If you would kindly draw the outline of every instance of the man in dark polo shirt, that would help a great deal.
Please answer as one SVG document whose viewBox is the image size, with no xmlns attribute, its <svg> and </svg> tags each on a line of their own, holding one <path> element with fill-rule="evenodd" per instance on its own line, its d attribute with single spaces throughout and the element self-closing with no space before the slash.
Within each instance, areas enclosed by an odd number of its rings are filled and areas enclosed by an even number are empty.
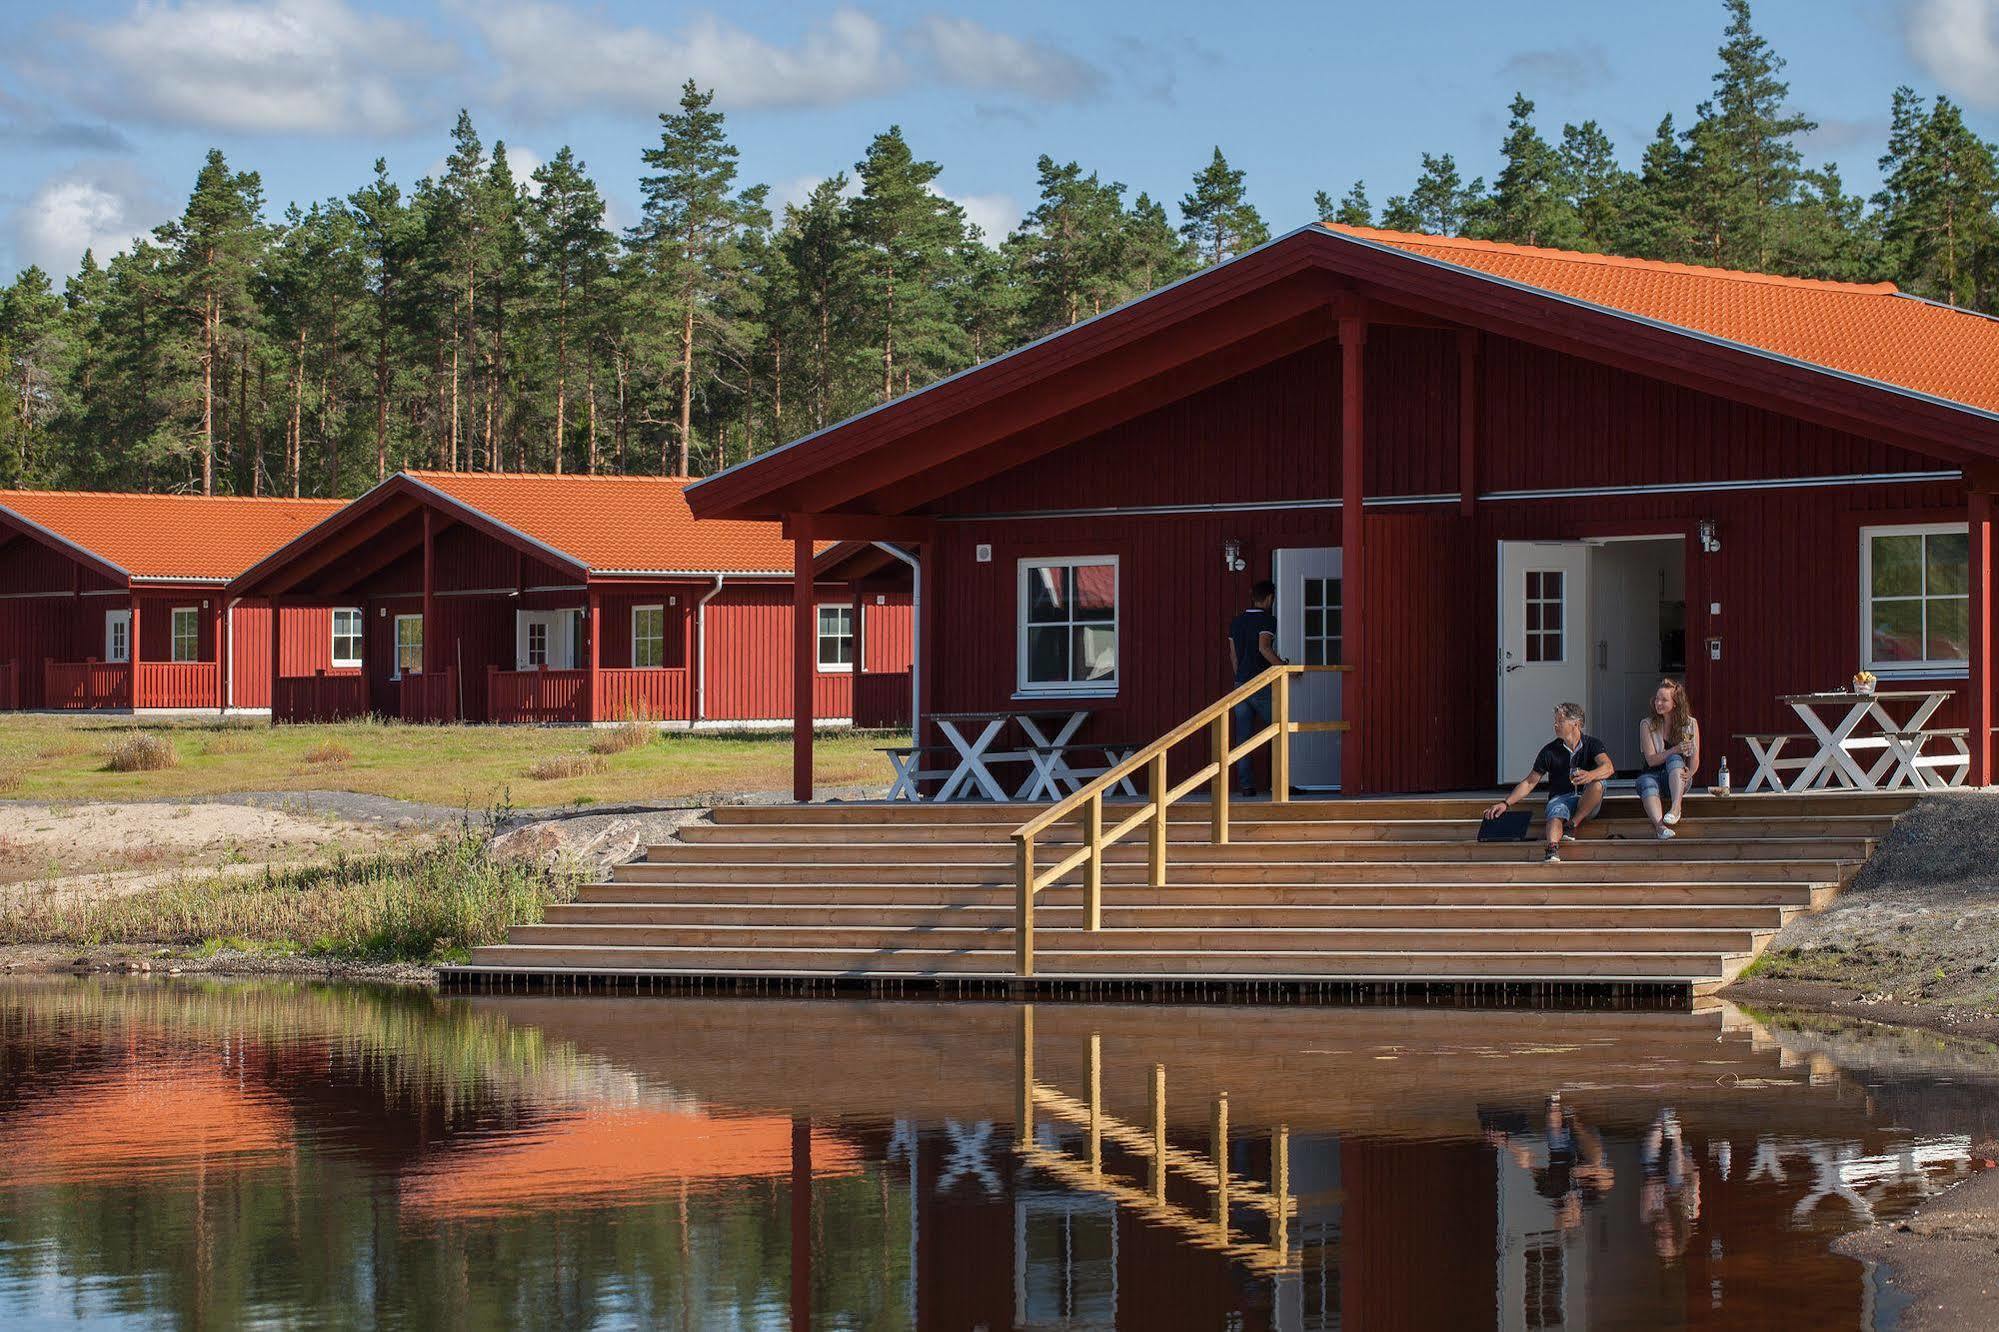
<svg viewBox="0 0 1999 1332">
<path fill-rule="evenodd" d="M 1253 585 L 1251 606 L 1230 621 L 1228 636 L 1234 683 L 1239 685 L 1250 681 L 1273 665 L 1285 664 L 1275 649 L 1277 623 L 1272 608 L 1276 592 L 1275 584 L 1266 578 Z M 1231 746 L 1238 745 L 1272 723 L 1271 691 L 1265 689 L 1236 705 L 1231 714 Z M 1236 784 L 1239 793 L 1247 797 L 1256 794 L 1252 756 L 1245 756 L 1236 763 Z"/>
<path fill-rule="evenodd" d="M 1554 709 L 1554 739 L 1537 754 L 1532 771 L 1517 784 L 1505 799 L 1484 811 L 1487 818 L 1497 818 L 1526 797 L 1545 780 L 1549 785 L 1546 813 L 1546 862 L 1560 862 L 1559 846 L 1596 813 L 1603 799 L 1603 783 L 1613 776 L 1616 768 L 1600 739 L 1583 732 L 1584 710 L 1578 703 L 1564 702 Z"/>
</svg>

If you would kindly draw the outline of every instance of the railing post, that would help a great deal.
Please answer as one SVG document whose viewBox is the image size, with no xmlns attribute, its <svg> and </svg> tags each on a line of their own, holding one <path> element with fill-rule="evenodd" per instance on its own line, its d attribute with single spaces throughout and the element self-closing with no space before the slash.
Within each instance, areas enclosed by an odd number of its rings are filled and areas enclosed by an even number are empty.
<svg viewBox="0 0 1999 1332">
<path fill-rule="evenodd" d="M 1149 833 L 1149 880 L 1152 887 L 1164 887 L 1166 882 L 1167 784 L 1167 757 L 1163 748 L 1149 763 L 1149 782 L 1153 808 L 1153 818 Z"/>
<path fill-rule="evenodd" d="M 1102 800 L 1100 794 L 1091 796 L 1086 808 L 1086 842 L 1089 854 L 1085 864 L 1085 895 L 1086 929 L 1093 932 L 1101 930 L 1101 918 L 1103 851 Z"/>
<path fill-rule="evenodd" d="M 1272 1246 L 1280 1258 L 1288 1257 L 1288 1218 L 1290 1202 L 1289 1134 L 1287 1125 L 1279 1124 L 1272 1134 L 1272 1194 L 1275 1207 L 1272 1225 Z"/>
<path fill-rule="evenodd" d="M 1093 1031 L 1089 1044 L 1088 1080 L 1089 1096 L 1088 1112 L 1089 1162 L 1092 1180 L 1100 1183 L 1102 1176 L 1102 1136 L 1101 1035 Z"/>
<path fill-rule="evenodd" d="M 1152 1148 L 1152 1192 L 1155 1202 L 1164 1203 L 1166 1190 L 1166 1154 L 1165 1067 L 1162 1063 L 1153 1065 L 1150 1088 L 1149 1102 Z"/>
<path fill-rule="evenodd" d="M 1229 1230 L 1229 1180 L 1228 1157 L 1229 1133 L 1229 1109 L 1227 1092 L 1218 1093 L 1214 1106 L 1212 1121 L 1212 1151 L 1217 1177 L 1214 1205 L 1214 1216 L 1219 1238 L 1226 1244 Z"/>
<path fill-rule="evenodd" d="M 1274 803 L 1288 803 L 1291 795 L 1291 672 L 1280 672 L 1274 683 L 1273 721 L 1276 728 L 1272 752 L 1272 799 Z"/>
<path fill-rule="evenodd" d="M 1034 1132 L 1034 1099 L 1035 1081 L 1034 1058 L 1034 1009 L 1032 1004 L 1022 1004 L 1019 1016 L 1019 1054 L 1018 1063 L 1020 1074 L 1017 1143 L 1023 1149 L 1033 1146 Z"/>
<path fill-rule="evenodd" d="M 1230 712 L 1225 709 L 1210 723 L 1210 743 L 1216 765 L 1216 771 L 1211 781 L 1211 844 L 1219 846 L 1229 842 L 1230 786 L 1228 757 L 1230 746 Z"/>
<path fill-rule="evenodd" d="M 1033 834 L 1018 837 L 1016 937 L 1016 967 L 1018 976 L 1027 977 L 1034 973 L 1034 895 L 1035 863 Z"/>
</svg>

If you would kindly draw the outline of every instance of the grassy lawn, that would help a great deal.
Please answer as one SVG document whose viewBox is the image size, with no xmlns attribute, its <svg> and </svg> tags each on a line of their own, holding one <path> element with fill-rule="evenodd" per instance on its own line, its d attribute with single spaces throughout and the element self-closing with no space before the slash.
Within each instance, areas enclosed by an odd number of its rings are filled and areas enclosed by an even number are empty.
<svg viewBox="0 0 1999 1332">
<path fill-rule="evenodd" d="M 176 721 L 0 715 L 0 797 L 47 800 L 127 800 L 271 790 L 343 790 L 474 809 L 505 802 L 521 807 L 669 800 L 789 789 L 789 735 L 685 734 L 631 735 L 632 748 L 617 748 L 619 733 L 602 729 L 407 725 L 373 722 L 273 727 L 255 720 Z M 843 734 L 820 736 L 815 747 L 815 779 L 821 787 L 886 786 L 890 768 L 875 746 L 901 742 L 901 737 Z M 172 744 L 173 765 L 152 770 L 114 771 L 111 755 L 138 735 L 162 736 Z"/>
</svg>

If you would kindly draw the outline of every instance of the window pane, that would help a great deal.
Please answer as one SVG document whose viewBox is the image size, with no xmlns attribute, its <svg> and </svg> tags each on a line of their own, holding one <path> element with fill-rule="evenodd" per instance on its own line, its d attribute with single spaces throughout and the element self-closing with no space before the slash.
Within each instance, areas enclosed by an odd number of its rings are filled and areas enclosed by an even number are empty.
<svg viewBox="0 0 1999 1332">
<path fill-rule="evenodd" d="M 1304 612 L 1303 621 L 1303 633 L 1308 638 L 1320 636 L 1324 631 L 1324 612 L 1317 609 L 1309 609 Z"/>
<path fill-rule="evenodd" d="M 1873 536 L 1871 557 L 1872 569 L 1872 596 L 1915 596 L 1921 593 L 1923 538 L 1917 534 Z"/>
<path fill-rule="evenodd" d="M 1115 597 L 1116 571 L 1113 566 L 1105 564 L 1076 566 L 1073 576 L 1076 605 L 1073 618 L 1086 621 L 1109 621 L 1115 618 Z"/>
<path fill-rule="evenodd" d="M 1319 665 L 1326 664 L 1324 640 L 1316 638 L 1308 638 L 1304 645 L 1304 665 Z"/>
<path fill-rule="evenodd" d="M 1963 594 L 1968 593 L 1968 535 L 1960 533 L 1937 533 L 1928 535 L 1925 542 L 1927 574 L 1926 592 L 1929 596 Z"/>
<path fill-rule="evenodd" d="M 1030 567 L 1028 574 L 1029 596 L 1028 618 L 1031 623 L 1057 622 L 1066 620 L 1070 601 L 1070 570 L 1066 565 Z"/>
<path fill-rule="evenodd" d="M 1921 661 L 1923 653 L 1921 600 L 1904 600 L 1876 601 L 1873 606 L 1873 619 L 1871 636 L 1873 657 L 1877 662 Z"/>
<path fill-rule="evenodd" d="M 1529 601 L 1525 607 L 1525 629 L 1531 634 L 1538 632 L 1541 627 L 1541 606 L 1539 602 Z"/>
<path fill-rule="evenodd" d="M 1069 681 L 1069 629 L 1065 626 L 1042 627 L 1037 626 L 1027 629 L 1027 677 L 1029 683 L 1065 683 Z"/>
<path fill-rule="evenodd" d="M 1543 661 L 1541 636 L 1537 633 L 1528 633 L 1525 639 L 1525 657 L 1528 662 L 1538 662 Z"/>
<path fill-rule="evenodd" d="M 1115 631 L 1107 627 L 1090 625 L 1076 627 L 1074 655 L 1077 679 L 1089 681 L 1105 681 L 1113 678 L 1115 673 Z"/>
<path fill-rule="evenodd" d="M 1564 594 L 1564 572 L 1558 571 L 1544 571 L 1542 585 L 1544 599 L 1553 600 L 1559 600 Z"/>
<path fill-rule="evenodd" d="M 1541 576 L 1539 572 L 1529 570 L 1525 575 L 1525 588 L 1524 595 L 1529 601 L 1539 599 L 1541 595 Z"/>
<path fill-rule="evenodd" d="M 1968 597 L 1930 599 L 1927 605 L 1926 659 L 1935 662 L 1968 661 L 1969 651 Z"/>
<path fill-rule="evenodd" d="M 1559 601 L 1545 603 L 1542 609 L 1541 627 L 1545 631 L 1554 632 L 1563 629 L 1563 606 Z"/>
</svg>

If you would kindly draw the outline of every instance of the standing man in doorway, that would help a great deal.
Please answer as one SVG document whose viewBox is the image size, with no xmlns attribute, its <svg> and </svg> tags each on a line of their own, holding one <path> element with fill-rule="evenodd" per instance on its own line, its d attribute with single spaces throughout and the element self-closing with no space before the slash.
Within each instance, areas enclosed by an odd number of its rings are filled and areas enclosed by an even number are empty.
<svg viewBox="0 0 1999 1332">
<path fill-rule="evenodd" d="M 1286 664 L 1275 648 L 1277 621 L 1272 609 L 1277 589 L 1273 582 L 1265 578 L 1253 585 L 1251 606 L 1232 619 L 1227 632 L 1234 683 L 1238 685 L 1248 682 L 1272 666 Z M 1267 687 L 1234 707 L 1231 716 L 1232 745 L 1237 745 L 1269 725 L 1272 719 L 1272 698 Z M 1246 797 L 1256 795 L 1252 755 L 1237 760 L 1236 779 L 1238 793 Z"/>
<path fill-rule="evenodd" d="M 1532 770 L 1517 783 L 1505 799 L 1484 811 L 1487 818 L 1498 818 L 1527 796 L 1545 780 L 1548 784 L 1545 861 L 1558 864 L 1560 842 L 1572 839 L 1583 823 L 1597 812 L 1602 802 L 1605 782 L 1615 775 L 1615 765 L 1601 741 L 1583 731 L 1584 709 L 1575 702 L 1563 702 L 1554 709 L 1554 738 L 1539 751 Z"/>
</svg>

